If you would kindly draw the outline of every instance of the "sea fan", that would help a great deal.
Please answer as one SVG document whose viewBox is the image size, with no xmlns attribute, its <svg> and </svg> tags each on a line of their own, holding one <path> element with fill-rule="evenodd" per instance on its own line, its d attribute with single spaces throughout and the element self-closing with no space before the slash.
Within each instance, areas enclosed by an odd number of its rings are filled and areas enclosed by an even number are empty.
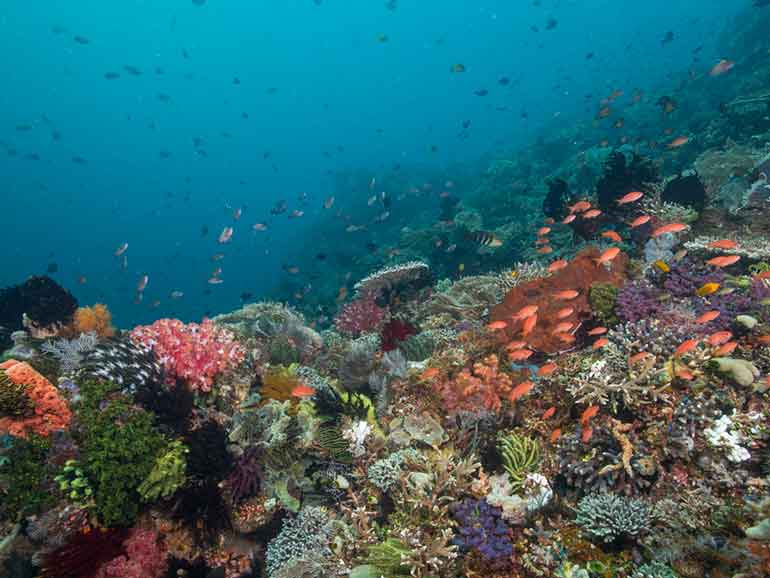
<svg viewBox="0 0 770 578">
<path fill-rule="evenodd" d="M 63 339 L 59 339 L 55 341 L 48 341 L 42 344 L 41 349 L 42 351 L 51 355 L 59 361 L 62 373 L 69 373 L 75 371 L 85 359 L 85 355 L 95 349 L 98 343 L 98 337 L 96 331 L 92 331 L 87 333 L 81 333 L 79 337 L 71 340 Z"/>
</svg>

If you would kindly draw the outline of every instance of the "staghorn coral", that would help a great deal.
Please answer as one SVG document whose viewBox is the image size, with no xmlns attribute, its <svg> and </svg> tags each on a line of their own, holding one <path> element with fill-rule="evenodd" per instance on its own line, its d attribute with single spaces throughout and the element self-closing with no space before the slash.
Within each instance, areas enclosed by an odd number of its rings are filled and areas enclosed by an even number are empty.
<svg viewBox="0 0 770 578">
<path fill-rule="evenodd" d="M 653 521 L 653 513 L 651 507 L 646 503 L 638 499 L 607 493 L 600 493 L 586 495 L 580 500 L 576 509 L 576 522 L 592 539 L 606 543 L 617 542 L 624 539 L 635 539 L 650 531 Z"/>
<path fill-rule="evenodd" d="M 510 395 L 514 386 L 510 377 L 500 369 L 499 358 L 495 355 L 491 355 L 474 364 L 471 368 L 465 368 L 453 378 L 435 382 L 434 387 L 442 398 L 445 408 L 452 413 L 460 411 L 476 411 L 485 410 L 495 412 L 500 412 L 502 405 L 502 400 Z"/>
<path fill-rule="evenodd" d="M 266 566 L 268 578 L 273 578 L 286 567 L 305 560 L 323 563 L 332 553 L 329 545 L 333 532 L 333 527 L 327 510 L 320 507 L 309 506 L 304 508 L 294 517 L 285 521 L 280 532 L 268 545 L 266 555 Z"/>
<path fill-rule="evenodd" d="M 0 417 L 0 432 L 23 438 L 27 438 L 32 433 L 45 437 L 50 435 L 54 431 L 66 429 L 70 422 L 71 413 L 66 402 L 60 397 L 56 388 L 46 379 L 25 362 L 19 362 L 15 360 L 9 360 L 0 364 L 0 372 L 11 381 L 0 380 L 0 388 L 4 382 L 13 389 L 20 384 L 26 386 L 24 393 L 34 404 L 34 411 L 32 415 L 26 415 L 22 414 L 17 417 Z"/>
<path fill-rule="evenodd" d="M 75 334 L 80 334 L 94 332 L 101 339 L 113 338 L 115 334 L 115 329 L 112 324 L 112 316 L 107 306 L 97 302 L 93 307 L 80 307 L 75 311 L 72 324 L 72 328 Z"/>
<path fill-rule="evenodd" d="M 130 333 L 132 341 L 136 344 L 152 348 L 158 360 L 166 372 L 167 381 L 178 378 L 184 381 L 194 390 L 209 392 L 217 375 L 241 363 L 245 358 L 245 351 L 229 330 L 216 325 L 210 320 L 205 320 L 200 324 L 193 323 L 187 324 L 175 319 L 161 319 L 148 326 L 137 326 Z"/>
</svg>

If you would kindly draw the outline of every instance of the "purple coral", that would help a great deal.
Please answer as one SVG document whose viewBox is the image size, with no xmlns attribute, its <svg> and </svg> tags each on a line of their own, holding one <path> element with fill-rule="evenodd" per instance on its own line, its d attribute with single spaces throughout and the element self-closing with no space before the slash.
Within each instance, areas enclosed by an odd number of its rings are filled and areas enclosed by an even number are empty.
<svg viewBox="0 0 770 578">
<path fill-rule="evenodd" d="M 672 296 L 676 298 L 692 297 L 700 287 L 707 283 L 715 283 L 722 284 L 725 276 L 724 272 L 720 269 L 713 268 L 687 258 L 672 266 L 663 284 L 666 291 Z"/>
<path fill-rule="evenodd" d="M 379 328 L 385 318 L 386 310 L 378 306 L 375 300 L 373 293 L 367 293 L 343 306 L 334 321 L 336 327 L 338 331 L 355 336 L 365 332 L 375 331 Z"/>
<path fill-rule="evenodd" d="M 464 552 L 475 551 L 487 562 L 495 562 L 504 561 L 510 558 L 513 552 L 513 546 L 510 530 L 501 517 L 502 509 L 489 504 L 483 499 L 467 498 L 452 505 L 452 514 L 458 524 L 458 534 L 452 542 Z"/>
<path fill-rule="evenodd" d="M 626 284 L 618 293 L 616 304 L 616 310 L 618 315 L 623 321 L 630 322 L 636 322 L 642 319 L 653 317 L 657 317 L 662 310 L 661 300 L 660 302 L 661 291 L 645 280 L 641 280 Z"/>
<path fill-rule="evenodd" d="M 237 503 L 244 499 L 254 495 L 259 491 L 262 471 L 257 453 L 253 448 L 246 451 L 236 460 L 234 469 L 227 481 L 227 485 L 229 486 L 233 503 Z"/>
<path fill-rule="evenodd" d="M 744 292 L 734 291 L 726 294 L 715 294 L 703 299 L 699 299 L 696 305 L 696 312 L 699 315 L 708 311 L 716 310 L 720 312 L 719 317 L 709 323 L 702 326 L 706 331 L 711 332 L 730 329 L 736 317 L 739 315 L 748 313 L 752 308 L 752 297 Z"/>
</svg>

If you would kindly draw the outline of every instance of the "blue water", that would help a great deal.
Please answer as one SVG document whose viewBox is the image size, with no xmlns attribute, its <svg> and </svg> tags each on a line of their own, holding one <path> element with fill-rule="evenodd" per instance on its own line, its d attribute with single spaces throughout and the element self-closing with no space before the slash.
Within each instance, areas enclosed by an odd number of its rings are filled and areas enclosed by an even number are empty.
<svg viewBox="0 0 770 578">
<path fill-rule="evenodd" d="M 344 283 L 345 264 L 362 252 L 366 236 L 345 237 L 330 225 L 333 212 L 356 216 L 365 213 L 369 179 L 399 170 L 418 185 L 417 175 L 466 182 L 455 193 L 462 197 L 490 157 L 507 150 L 508 156 L 577 123 L 590 124 L 600 99 L 616 89 L 665 90 L 693 68 L 706 69 L 719 57 L 712 43 L 749 0 L 649 0 L 641 3 L 612 0 L 515 1 L 399 0 L 391 11 L 384 1 L 210 0 L 200 7 L 187 0 L 106 2 L 102 0 L 50 1 L 5 0 L 0 8 L 0 56 L 3 81 L 0 96 L 0 169 L 4 216 L 0 237 L 4 252 L 0 286 L 15 283 L 56 263 L 54 278 L 74 292 L 81 303 L 107 302 L 121 327 L 169 315 L 188 320 L 238 307 L 242 293 L 287 300 L 309 285 Z M 404 209 L 393 208 L 393 227 L 406 226 L 416 210 L 438 215 L 439 199 L 434 195 Z M 224 226 L 235 226 L 232 242 L 220 247 L 215 240 Z M 134 303 L 136 283 L 145 273 L 150 278 L 141 303 Z M 126 270 L 112 254 L 122 242 L 129 242 Z M 288 212 L 271 218 L 268 210 L 280 199 L 287 200 Z M 342 187 L 339 174 L 358 174 L 359 184 Z M 215 267 L 222 266 L 221 285 L 206 283 Z M 336 194 L 335 207 L 325 212 L 321 202 Z M 270 230 L 256 233 L 250 227 L 266 221 Z M 313 258 L 320 250 L 332 256 L 323 263 Z M 284 265 L 299 266 L 301 274 L 286 273 Z M 227 256 L 215 264 L 210 257 L 221 250 Z M 286 218 L 294 209 L 305 211 L 299 219 Z M 240 206 L 244 213 L 236 223 L 231 214 Z M 457 63 L 467 67 L 462 74 L 450 70 Z M 183 298 L 171 300 L 170 292 L 183 291 Z M 694 63 L 693 49 L 703 46 Z M 669 30 L 674 40 L 662 43 Z"/>
</svg>

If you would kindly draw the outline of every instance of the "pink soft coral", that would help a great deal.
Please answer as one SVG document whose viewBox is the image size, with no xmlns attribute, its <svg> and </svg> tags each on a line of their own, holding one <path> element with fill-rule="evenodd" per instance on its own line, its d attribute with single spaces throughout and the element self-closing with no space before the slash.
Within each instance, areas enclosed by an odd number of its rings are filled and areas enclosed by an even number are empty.
<svg viewBox="0 0 770 578">
<path fill-rule="evenodd" d="M 201 324 L 191 323 L 187 324 L 175 319 L 161 319 L 148 326 L 138 326 L 131 331 L 130 336 L 134 343 L 152 348 L 156 356 L 163 367 L 170 382 L 177 378 L 182 379 L 194 390 L 210 391 L 214 378 L 221 372 L 236 366 L 245 359 L 245 351 L 230 331 L 215 324 L 206 318 Z"/>
<path fill-rule="evenodd" d="M 365 294 L 359 298 L 344 305 L 337 315 L 334 321 L 337 330 L 343 333 L 354 335 L 358 335 L 365 332 L 378 330 L 384 319 L 386 310 L 378 306 L 372 294 Z"/>
<path fill-rule="evenodd" d="M 102 566 L 95 578 L 157 578 L 165 574 L 167 552 L 160 542 L 156 533 L 152 531 L 135 529 L 124 543 L 126 554 L 117 557 Z"/>
<path fill-rule="evenodd" d="M 500 371 L 498 356 L 491 355 L 478 362 L 474 363 L 472 369 L 465 368 L 453 379 L 437 384 L 438 390 L 443 399 L 446 408 L 449 412 L 464 411 L 477 411 L 484 409 L 488 411 L 497 412 L 501 409 L 503 398 L 507 398 L 511 393 L 513 389 L 512 381 L 508 375 Z"/>
</svg>

